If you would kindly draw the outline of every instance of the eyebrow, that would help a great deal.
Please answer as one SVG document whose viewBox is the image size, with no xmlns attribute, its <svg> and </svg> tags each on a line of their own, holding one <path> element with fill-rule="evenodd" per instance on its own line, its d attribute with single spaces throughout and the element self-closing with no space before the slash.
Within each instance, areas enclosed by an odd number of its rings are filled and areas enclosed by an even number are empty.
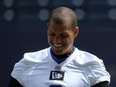
<svg viewBox="0 0 116 87">
<path fill-rule="evenodd" d="M 69 34 L 67 32 L 63 32 L 60 34 Z M 56 33 L 54 32 L 49 30 L 50 33 Z"/>
</svg>

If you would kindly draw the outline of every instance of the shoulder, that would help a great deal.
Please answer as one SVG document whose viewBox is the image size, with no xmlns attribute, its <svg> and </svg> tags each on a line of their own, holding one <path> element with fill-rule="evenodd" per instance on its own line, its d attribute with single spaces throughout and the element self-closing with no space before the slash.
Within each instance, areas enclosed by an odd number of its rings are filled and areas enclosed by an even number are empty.
<svg viewBox="0 0 116 87">
<path fill-rule="evenodd" d="M 104 62 L 102 60 L 95 55 L 86 51 L 78 50 L 80 49 L 75 48 L 76 60 L 80 65 L 88 65 L 92 63 L 99 63 Z"/>
<path fill-rule="evenodd" d="M 20 78 L 24 78 L 22 79 L 26 78 L 27 75 L 32 68 L 37 65 L 40 64 L 47 62 L 48 62 L 48 58 L 45 58 L 49 56 L 49 48 L 45 48 L 47 49 L 39 50 L 41 51 L 31 52 L 25 53 L 22 59 L 14 65 L 13 72 L 12 70 L 11 76 L 16 79 L 21 83 L 20 80 Z M 24 77 L 21 77 L 22 76 Z"/>
<path fill-rule="evenodd" d="M 29 63 L 33 63 L 31 64 L 35 63 L 33 64 L 38 63 L 43 61 L 47 58 L 46 57 L 50 56 L 49 55 L 50 48 L 45 48 L 47 49 L 39 50 L 41 51 L 31 52 L 25 53 L 23 57 L 24 59 L 27 63 L 28 64 Z"/>
<path fill-rule="evenodd" d="M 92 85 L 94 85 L 98 83 L 103 81 L 107 81 L 110 82 L 110 75 L 107 71 L 104 64 L 102 59 L 99 58 L 93 54 L 90 53 L 85 51 L 79 50 L 77 48 L 78 54 L 77 52 L 78 56 L 77 58 L 76 56 L 76 61 L 80 66 L 84 68 L 87 74 L 89 80 Z"/>
</svg>

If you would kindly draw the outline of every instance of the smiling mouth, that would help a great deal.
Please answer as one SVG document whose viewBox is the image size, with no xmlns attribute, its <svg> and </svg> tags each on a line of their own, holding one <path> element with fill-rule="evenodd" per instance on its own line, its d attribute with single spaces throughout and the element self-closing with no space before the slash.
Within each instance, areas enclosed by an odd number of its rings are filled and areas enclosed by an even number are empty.
<svg viewBox="0 0 116 87">
<path fill-rule="evenodd" d="M 62 47 L 64 45 L 61 44 L 57 45 L 59 44 L 54 44 L 55 47 L 58 48 Z"/>
</svg>

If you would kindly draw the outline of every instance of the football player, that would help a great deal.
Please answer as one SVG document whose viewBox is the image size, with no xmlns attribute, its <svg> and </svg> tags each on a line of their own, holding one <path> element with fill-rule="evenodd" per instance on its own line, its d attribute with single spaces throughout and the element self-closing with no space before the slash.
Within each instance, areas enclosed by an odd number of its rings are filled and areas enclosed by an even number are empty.
<svg viewBox="0 0 116 87">
<path fill-rule="evenodd" d="M 65 7 L 57 7 L 51 14 L 47 25 L 48 27 L 48 42 L 50 46 L 50 47 L 34 52 L 29 52 L 24 54 L 23 58 L 17 63 L 15 65 L 13 70 L 11 74 L 11 78 L 12 77 L 10 81 L 9 87 L 109 87 L 110 80 L 110 76 L 106 69 L 102 60 L 96 56 L 88 52 L 80 50 L 76 47 L 73 45 L 74 41 L 78 34 L 79 30 L 79 28 L 77 24 L 77 17 L 74 11 L 69 8 Z"/>
</svg>

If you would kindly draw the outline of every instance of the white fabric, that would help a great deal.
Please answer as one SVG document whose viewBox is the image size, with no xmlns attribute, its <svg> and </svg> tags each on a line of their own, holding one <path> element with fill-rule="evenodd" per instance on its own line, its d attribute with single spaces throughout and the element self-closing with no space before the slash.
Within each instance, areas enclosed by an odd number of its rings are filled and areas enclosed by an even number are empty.
<svg viewBox="0 0 116 87">
<path fill-rule="evenodd" d="M 80 49 L 75 48 L 74 52 L 63 62 L 60 64 L 61 68 L 61 70 L 65 72 L 64 76 L 64 80 L 63 81 L 57 80 L 49 80 L 50 74 L 51 71 L 54 70 L 55 66 L 59 65 L 55 62 L 51 56 L 50 51 L 50 47 L 36 52 L 25 53 L 24 56 L 24 58 L 19 61 L 19 62 L 15 64 L 14 68 L 11 74 L 15 79 L 19 81 L 20 84 L 24 87 L 50 87 L 50 85 L 61 85 L 61 87 L 90 87 L 102 81 L 106 81 L 110 82 L 110 76 L 108 72 L 107 72 L 105 68 L 102 60 L 98 58 L 94 55 L 84 51 L 78 50 Z M 54 87 L 58 87 L 56 86 L 51 86 Z"/>
</svg>

